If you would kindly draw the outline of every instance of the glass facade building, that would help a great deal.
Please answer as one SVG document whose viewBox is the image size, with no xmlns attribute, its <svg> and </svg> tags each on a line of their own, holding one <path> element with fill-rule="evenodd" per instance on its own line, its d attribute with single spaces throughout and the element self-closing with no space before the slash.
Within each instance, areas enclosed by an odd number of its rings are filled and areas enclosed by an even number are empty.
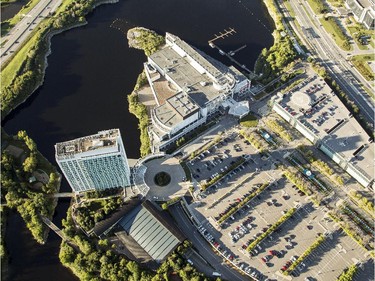
<svg viewBox="0 0 375 281">
<path fill-rule="evenodd" d="M 126 154 L 121 137 L 119 129 L 111 129 L 113 130 L 101 131 L 96 134 L 61 143 L 55 144 L 55 154 L 56 160 L 59 166 L 74 192 L 79 192 L 91 190 L 101 190 L 109 188 L 122 187 L 130 186 L 130 170 Z"/>
</svg>

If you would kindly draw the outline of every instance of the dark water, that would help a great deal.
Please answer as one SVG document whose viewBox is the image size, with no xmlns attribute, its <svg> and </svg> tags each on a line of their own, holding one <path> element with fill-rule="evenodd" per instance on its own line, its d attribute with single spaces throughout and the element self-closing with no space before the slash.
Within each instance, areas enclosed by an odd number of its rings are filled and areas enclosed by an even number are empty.
<svg viewBox="0 0 375 281">
<path fill-rule="evenodd" d="M 260 0 L 243 1 L 214 0 L 160 0 L 156 1 L 136 0 L 123 1 L 119 3 L 100 6 L 88 17 L 89 24 L 83 27 L 77 28 L 56 36 L 52 40 L 52 53 L 48 58 L 48 66 L 43 86 L 4 120 L 3 125 L 8 133 L 14 134 L 23 128 L 36 142 L 40 151 L 54 164 L 54 143 L 94 133 L 101 129 L 120 128 L 127 153 L 129 158 L 139 158 L 139 132 L 137 128 L 137 119 L 129 113 L 126 95 L 132 91 L 137 75 L 142 71 L 142 63 L 147 59 L 140 50 L 128 49 L 126 36 L 122 33 L 135 26 L 143 26 L 164 34 L 167 30 L 219 60 L 224 59 L 217 51 L 209 47 L 207 41 L 224 29 L 231 27 L 237 31 L 236 35 L 214 42 L 226 51 L 234 50 L 246 43 L 247 47 L 236 54 L 235 58 L 252 69 L 255 61 L 262 48 L 271 46 L 273 41 L 271 34 L 273 26 Z M 31 239 L 19 218 L 14 215 L 9 220 L 9 231 L 6 239 L 12 260 L 10 267 L 12 274 L 10 280 L 52 280 L 75 280 L 72 274 L 59 265 L 57 256 L 60 240 L 52 233 L 46 246 L 38 246 Z M 67 201 L 59 203 L 54 221 L 59 226 L 68 206 Z M 62 191 L 71 190 L 64 181 Z M 109 27 L 117 19 L 116 25 L 120 30 Z"/>
<path fill-rule="evenodd" d="M 13 17 L 20 11 L 24 4 L 25 5 L 28 1 L 26 0 L 17 0 L 17 1 L 8 5 L 1 4 L 1 21 L 4 21 L 9 19 Z"/>
</svg>

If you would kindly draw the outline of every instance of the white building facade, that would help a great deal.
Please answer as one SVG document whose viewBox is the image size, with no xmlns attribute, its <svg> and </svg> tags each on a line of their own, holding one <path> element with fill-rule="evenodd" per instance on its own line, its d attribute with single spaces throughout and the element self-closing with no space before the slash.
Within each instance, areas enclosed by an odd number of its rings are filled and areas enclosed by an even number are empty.
<svg viewBox="0 0 375 281">
<path fill-rule="evenodd" d="M 353 13 L 354 17 L 358 22 L 363 23 L 366 27 L 368 29 L 372 29 L 374 28 L 375 20 L 375 8 L 374 1 L 372 0 L 346 0 L 345 2 L 345 6 Z"/>
<path fill-rule="evenodd" d="M 226 67 L 188 44 L 173 34 L 166 33 L 166 45 L 161 49 L 148 57 L 148 62 L 144 64 L 144 69 L 156 102 L 157 106 L 151 110 L 151 118 L 152 124 L 149 130 L 149 134 L 151 138 L 153 152 L 159 151 L 197 127 L 205 123 L 208 117 L 217 112 L 220 107 L 235 94 L 244 94 L 250 89 L 251 83 L 243 74 L 233 67 Z"/>
<path fill-rule="evenodd" d="M 61 143 L 55 144 L 55 154 L 56 160 L 59 166 L 74 192 L 79 192 L 91 190 L 101 190 L 109 188 L 123 187 L 130 186 L 130 170 L 126 154 L 119 129 L 111 129 L 113 130 L 101 131 L 96 134 Z"/>
</svg>

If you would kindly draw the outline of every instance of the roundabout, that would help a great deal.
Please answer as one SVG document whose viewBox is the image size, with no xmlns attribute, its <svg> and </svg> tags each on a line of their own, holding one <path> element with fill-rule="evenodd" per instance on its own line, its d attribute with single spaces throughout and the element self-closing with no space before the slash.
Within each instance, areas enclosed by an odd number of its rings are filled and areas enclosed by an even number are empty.
<svg viewBox="0 0 375 281">
<path fill-rule="evenodd" d="M 144 183 L 148 186 L 149 190 L 146 196 L 147 199 L 154 201 L 166 201 L 176 197 L 183 196 L 188 190 L 189 182 L 185 182 L 186 175 L 177 158 L 167 155 L 165 156 L 156 158 L 148 160 L 142 163 L 146 168 L 144 175 Z"/>
</svg>

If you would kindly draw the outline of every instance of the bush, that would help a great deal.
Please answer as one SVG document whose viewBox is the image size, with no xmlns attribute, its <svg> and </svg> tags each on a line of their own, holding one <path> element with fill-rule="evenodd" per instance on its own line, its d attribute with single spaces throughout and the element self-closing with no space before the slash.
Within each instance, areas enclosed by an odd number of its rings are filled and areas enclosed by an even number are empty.
<svg viewBox="0 0 375 281">
<path fill-rule="evenodd" d="M 310 196 L 312 193 L 308 186 L 307 182 L 298 174 L 297 173 L 293 173 L 289 170 L 285 170 L 287 171 L 284 171 L 284 176 L 291 182 L 300 190 L 306 195 Z"/>
<path fill-rule="evenodd" d="M 352 281 L 354 276 L 358 269 L 358 268 L 357 264 L 355 264 L 351 266 L 350 267 L 345 269 L 341 275 L 337 278 L 337 281 Z"/>
<path fill-rule="evenodd" d="M 235 207 L 233 207 L 227 212 L 222 216 L 221 215 L 220 219 L 216 222 L 220 225 L 224 222 L 232 215 L 238 211 L 245 205 L 253 198 L 258 195 L 269 186 L 269 183 L 264 183 L 263 185 L 259 187 L 259 189 L 243 198 Z"/>
<path fill-rule="evenodd" d="M 141 145 L 140 150 L 141 156 L 145 156 L 149 154 L 151 152 L 150 145 L 151 147 L 150 140 L 148 134 L 148 116 L 146 106 L 139 102 L 138 100 L 138 96 L 136 92 L 133 92 L 129 95 L 128 96 L 129 112 L 133 114 L 138 118 L 139 122 L 138 126 L 140 130 L 140 137 Z"/>
<path fill-rule="evenodd" d="M 279 120 L 267 118 L 265 122 L 268 127 L 276 133 L 280 135 L 280 137 L 287 141 L 287 142 L 291 142 L 293 139 L 292 137 L 280 123 Z"/>
<path fill-rule="evenodd" d="M 284 275 L 288 275 L 304 260 L 307 256 L 311 254 L 311 252 L 315 250 L 320 244 L 324 242 L 326 237 L 323 235 L 319 235 L 317 239 L 314 241 L 312 245 L 310 245 L 308 249 L 306 249 L 304 253 L 295 261 L 294 261 L 286 271 L 284 271 Z"/>
<path fill-rule="evenodd" d="M 252 249 L 254 249 L 256 245 L 258 245 L 261 241 L 275 230 L 283 223 L 287 220 L 295 213 L 297 209 L 295 208 L 291 208 L 288 212 L 283 215 L 280 219 L 269 228 L 268 228 L 266 232 L 262 233 L 257 239 L 250 244 L 249 245 L 246 249 L 249 253 Z"/>
</svg>

